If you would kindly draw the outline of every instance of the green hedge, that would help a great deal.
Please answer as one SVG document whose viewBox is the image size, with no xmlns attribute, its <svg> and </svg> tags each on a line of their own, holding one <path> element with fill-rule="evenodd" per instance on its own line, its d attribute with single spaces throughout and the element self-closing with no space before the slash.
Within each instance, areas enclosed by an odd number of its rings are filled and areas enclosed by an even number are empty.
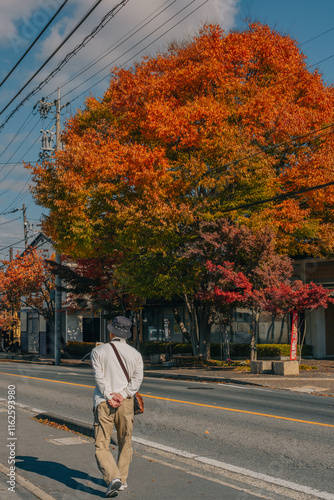
<svg viewBox="0 0 334 500">
<path fill-rule="evenodd" d="M 69 354 L 69 355 L 74 356 L 82 357 L 89 353 L 95 346 L 97 344 L 94 342 L 78 342 L 70 341 L 72 342 L 67 342 L 66 346 L 64 347 L 64 351 Z"/>
<path fill-rule="evenodd" d="M 282 356 L 290 356 L 290 344 L 257 344 L 257 358 L 264 358 L 266 357 L 271 358 Z M 249 359 L 250 355 L 250 344 L 243 344 L 231 343 L 230 345 L 231 357 L 240 358 L 244 357 Z M 212 343 L 210 347 L 210 353 L 212 358 L 218 358 L 220 355 L 220 344 L 216 343 Z M 313 347 L 310 345 L 303 345 L 302 352 L 302 356 L 313 356 Z M 298 356 L 299 354 L 299 345 L 298 347 Z"/>
<path fill-rule="evenodd" d="M 290 352 L 290 344 L 258 344 L 257 349 L 258 358 L 268 357 L 272 358 L 280 356 L 289 356 Z M 95 346 L 95 343 L 81 342 L 68 342 L 64 349 L 69 355 L 74 356 L 82 357 L 89 353 Z M 154 354 L 164 354 L 166 351 L 166 343 L 162 342 L 140 342 L 140 351 L 142 355 L 147 356 Z M 249 359 L 250 355 L 250 345 L 246 344 L 230 343 L 231 358 L 244 358 Z M 190 344 L 184 343 L 174 343 L 171 343 L 172 354 L 178 354 L 191 353 L 192 349 Z M 210 343 L 210 350 L 211 358 L 220 358 L 220 343 Z M 304 345 L 302 351 L 302 356 L 313 356 L 313 348 L 309 345 Z M 299 353 L 299 346 L 298 348 L 298 355 Z"/>
<path fill-rule="evenodd" d="M 140 351 L 142 355 L 148 356 L 152 354 L 164 354 L 166 351 L 166 343 L 162 342 L 140 342 Z M 172 341 L 171 345 L 172 353 L 175 354 L 192 353 L 192 348 L 190 344 L 182 343 L 173 343 Z"/>
<path fill-rule="evenodd" d="M 257 349 L 258 357 L 268 357 L 289 356 L 290 354 L 290 344 L 258 344 Z M 302 351 L 302 355 L 307 356 L 312 356 L 313 352 L 312 346 L 308 345 L 303 345 Z M 297 353 L 299 356 L 299 346 L 297 346 Z"/>
</svg>

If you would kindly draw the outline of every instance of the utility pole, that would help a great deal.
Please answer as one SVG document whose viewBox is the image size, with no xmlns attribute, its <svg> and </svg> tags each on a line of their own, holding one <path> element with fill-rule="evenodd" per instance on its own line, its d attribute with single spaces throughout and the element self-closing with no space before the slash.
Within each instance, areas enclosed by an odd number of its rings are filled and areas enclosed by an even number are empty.
<svg viewBox="0 0 334 500">
<path fill-rule="evenodd" d="M 60 278 L 58 274 L 56 274 L 55 279 L 55 365 L 59 365 L 61 360 L 61 354 L 60 350 L 61 346 L 61 315 L 60 311 L 62 303 L 62 299 L 60 287 L 61 287 L 61 282 Z M 60 90 L 58 87 L 58 94 L 56 102 L 56 144 L 55 151 L 57 151 L 61 148 L 60 135 L 60 113 L 61 109 L 60 98 Z M 61 264 L 61 255 L 56 251 L 55 259 L 57 264 Z"/>
<path fill-rule="evenodd" d="M 61 105 L 60 92 L 59 87 L 57 97 L 53 102 L 46 102 L 45 98 L 41 98 L 36 104 L 33 109 L 35 110 L 37 108 L 40 114 L 41 119 L 45 120 L 47 117 L 50 111 L 53 113 L 56 122 L 55 125 L 48 130 L 41 129 L 42 137 L 42 142 L 41 149 L 40 158 L 43 159 L 47 158 L 54 154 L 55 151 L 62 149 L 61 139 L 61 135 L 60 116 L 61 110 L 69 104 Z M 54 133 L 53 131 L 54 127 L 56 129 Z"/>
<path fill-rule="evenodd" d="M 40 156 L 41 159 L 45 159 L 59 150 L 62 149 L 61 138 L 60 116 L 61 110 L 67 105 L 61 105 L 60 90 L 58 87 L 57 99 L 52 102 L 45 102 L 44 97 L 34 106 L 34 110 L 38 105 L 38 111 L 40 112 L 41 118 L 45 119 L 51 109 L 55 117 L 56 124 L 55 125 L 56 128 L 55 135 L 52 131 L 53 127 L 49 130 L 41 130 L 42 134 L 42 144 Z M 61 314 L 60 310 L 62 305 L 61 294 L 61 281 L 59 275 L 56 273 L 55 280 L 54 318 L 54 351 L 55 365 L 59 365 L 61 358 Z M 55 260 L 57 264 L 61 264 L 61 258 L 60 253 L 56 252 Z M 55 136 L 55 146 L 54 143 L 54 134 Z"/>
<path fill-rule="evenodd" d="M 23 217 L 24 231 L 24 235 L 25 247 L 27 250 L 28 244 L 28 232 L 27 225 L 26 212 L 26 208 L 24 203 L 22 207 L 23 213 Z"/>
</svg>

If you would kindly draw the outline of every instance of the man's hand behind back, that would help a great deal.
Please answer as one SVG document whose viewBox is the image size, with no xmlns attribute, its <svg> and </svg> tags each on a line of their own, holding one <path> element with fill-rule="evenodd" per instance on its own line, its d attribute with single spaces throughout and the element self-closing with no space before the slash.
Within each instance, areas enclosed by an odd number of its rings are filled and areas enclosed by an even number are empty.
<svg viewBox="0 0 334 500">
<path fill-rule="evenodd" d="M 122 395 L 118 393 L 114 393 L 113 395 L 112 393 L 112 397 L 109 401 L 108 399 L 108 403 L 111 407 L 116 408 L 120 407 L 124 399 Z"/>
</svg>

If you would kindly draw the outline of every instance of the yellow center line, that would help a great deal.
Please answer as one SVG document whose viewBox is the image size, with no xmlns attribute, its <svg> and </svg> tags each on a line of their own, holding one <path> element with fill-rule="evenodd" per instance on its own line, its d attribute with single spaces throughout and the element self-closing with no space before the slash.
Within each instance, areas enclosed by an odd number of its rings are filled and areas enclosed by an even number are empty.
<svg viewBox="0 0 334 500">
<path fill-rule="evenodd" d="M 328 424 L 292 418 L 256 412 L 231 408 L 205 404 L 186 401 L 180 400 L 149 395 L 141 393 L 142 396 L 148 398 L 185 404 L 203 407 L 216 409 L 233 412 L 246 414 L 271 418 L 288 421 L 320 426 L 334 428 L 334 424 Z M 76 386 L 90 388 L 94 390 L 95 386 L 86 385 L 54 380 L 41 378 L 14 374 L 4 372 L 0 372 L 2 374 L 44 381 L 63 384 Z"/>
<path fill-rule="evenodd" d="M 45 381 L 50 382 L 63 384 L 70 385 L 78 386 L 83 387 L 90 388 L 94 389 L 95 387 L 96 386 L 92 386 L 74 383 L 67 382 L 54 380 L 41 378 L 37 377 L 28 376 L 24 375 L 19 375 L 10 373 L 0 372 L 0 374 L 10 375 L 13 376 L 20 377 L 37 380 Z"/>
<path fill-rule="evenodd" d="M 302 423 L 321 426 L 334 428 L 334 425 L 298 419 L 262 413 L 236 409 L 211 405 L 204 404 L 192 402 L 173 399 L 159 397 L 150 395 L 146 395 L 141 393 L 142 396 L 150 398 L 180 403 L 198 406 L 217 409 L 234 412 L 247 414 L 266 417 Z"/>
</svg>

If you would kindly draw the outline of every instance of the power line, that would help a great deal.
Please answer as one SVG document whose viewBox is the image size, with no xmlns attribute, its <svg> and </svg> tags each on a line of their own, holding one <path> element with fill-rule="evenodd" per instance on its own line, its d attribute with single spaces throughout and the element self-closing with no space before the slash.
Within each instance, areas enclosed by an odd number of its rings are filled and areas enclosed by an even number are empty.
<svg viewBox="0 0 334 500">
<path fill-rule="evenodd" d="M 103 0 L 97 0 L 93 6 L 78 23 L 61 43 L 47 59 L 34 74 L 24 85 L 4 108 L 0 112 L 0 116 L 10 105 L 22 92 L 28 85 L 37 75 L 54 56 L 76 31 L 87 18 L 95 9 L 101 2 Z"/>
<path fill-rule="evenodd" d="M 21 219 L 21 217 L 16 217 L 16 218 L 3 222 L 0 223 L 0 226 L 2 226 L 13 222 Z"/>
<path fill-rule="evenodd" d="M 5 149 L 1 152 L 0 157 L 1 158 L 6 151 L 16 138 L 22 129 L 26 124 L 30 116 L 29 124 L 33 118 L 33 116 L 31 112 L 30 114 L 28 114 L 26 118 L 16 133 L 12 138 L 10 142 L 7 145 Z"/>
<path fill-rule="evenodd" d="M 164 23 L 148 35 L 143 38 L 140 42 L 134 45 L 120 56 L 115 59 L 107 65 L 90 77 L 88 78 L 74 89 L 66 93 L 63 97 L 68 95 L 81 86 L 109 67 L 113 64 L 119 59 L 132 50 L 141 43 L 148 38 L 180 13 L 197 0 L 193 0 L 186 5 L 186 6 Z M 160 35 L 130 58 L 121 65 L 122 67 L 126 64 L 131 61 L 141 53 L 162 37 L 169 32 L 178 25 L 208 2 L 210 0 L 206 0 L 202 3 L 170 28 Z M 109 77 L 109 73 L 103 77 L 87 89 L 70 101 L 73 102 L 87 92 L 92 88 L 100 83 L 104 80 Z"/>
<path fill-rule="evenodd" d="M 309 39 L 304 42 L 303 42 L 297 45 L 300 47 L 320 37 L 334 30 L 334 27 L 331 28 Z"/>
<path fill-rule="evenodd" d="M 28 173 L 27 175 L 28 179 L 27 181 L 21 190 L 18 194 L 12 201 L 8 207 L 8 208 L 14 204 L 24 199 L 25 195 L 26 197 L 28 193 L 29 194 L 26 190 L 27 187 L 31 181 L 30 179 L 30 175 Z"/>
<path fill-rule="evenodd" d="M 22 147 L 34 130 L 38 125 L 38 119 L 33 125 L 29 132 L 28 132 L 24 138 L 19 144 L 15 150 L 11 155 L 7 161 L 6 163 L 2 164 L 1 168 L 1 172 L 3 170 L 6 165 L 11 165 L 15 163 L 14 167 L 23 160 L 23 157 L 22 156 L 19 162 L 11 162 L 12 159 L 16 154 Z M 30 119 L 29 124 L 31 121 Z"/>
<path fill-rule="evenodd" d="M 91 63 L 86 65 L 84 68 L 62 84 L 59 86 L 62 88 L 70 83 L 75 79 L 81 75 L 86 71 L 92 67 L 133 36 L 139 32 L 142 28 L 146 26 L 168 8 L 178 0 L 174 0 L 173 2 L 155 16 L 142 26 L 138 27 L 150 17 L 148 16 L 125 35 L 121 37 L 117 45 L 115 44 L 112 45 L 96 58 Z M 298 45 L 299 47 L 329 32 L 334 30 L 334 28 L 332 28 Z M 91 77 L 83 82 L 84 83 L 98 74 L 99 73 L 95 73 Z M 135 28 L 139 27 L 134 33 L 130 34 Z M 118 60 L 118 58 L 111 62 L 108 66 Z M 154 11 L 149 15 L 153 15 L 159 8 Z M 67 95 L 74 91 L 72 90 L 64 95 Z M 128 51 L 122 54 L 123 57 Z M 107 67 L 105 67 L 100 71 L 102 71 Z M 56 90 L 51 93 L 52 95 Z M 103 80 L 101 80 L 97 83 L 99 83 Z M 134 49 L 132 47 L 130 50 Z M 82 95 L 81 93 L 79 97 Z"/>
<path fill-rule="evenodd" d="M 214 170 L 214 172 L 218 172 L 230 166 L 235 165 L 245 160 L 254 158 L 267 152 L 292 143 L 299 139 L 303 139 L 310 136 L 334 127 L 334 123 L 330 124 L 317 129 L 298 136 L 294 136 L 294 137 L 287 141 L 282 142 L 278 144 L 269 146 L 265 148 L 261 151 L 253 154 L 228 163 Z M 309 191 L 309 190 L 320 189 L 328 186 L 332 184 L 327 184 L 325 185 L 319 185 L 321 187 L 309 188 L 305 191 L 296 192 L 296 194 Z M 81 85 L 85 83 L 102 71 L 108 67 L 106 66 L 96 73 L 91 77 L 84 81 Z M 85 90 L 84 92 L 80 94 L 71 101 L 72 102 L 80 97 L 85 93 L 90 90 L 91 86 L 90 88 Z M 108 75 L 98 81 L 97 83 L 95 82 L 94 86 L 104 80 Z M 147 48 L 150 44 L 136 54 L 134 57 Z M 122 55 L 124 56 L 128 52 L 134 48 L 134 46 Z M 153 43 L 167 32 L 164 32 L 163 34 L 152 42 Z M 151 35 L 151 34 L 145 37 L 140 43 Z M 129 61 L 127 61 L 121 66 L 125 65 Z M 65 96 L 74 91 L 68 92 Z M 172 27 L 174 28 L 178 24 L 178 23 Z M 118 58 L 111 63 L 113 64 Z M 232 209 L 228 211 L 236 210 L 237 209 Z M 264 201 L 265 204 L 269 201 Z M 180 22 L 181 22 L 185 19 L 183 18 Z M 257 203 L 263 203 L 262 201 Z M 239 208 L 244 208 L 243 206 Z M 200 7 L 203 5 L 202 3 Z M 160 29 L 161 25 L 160 27 L 157 29 Z M 154 32 L 158 30 L 154 30 Z M 110 65 L 109 62 L 108 66 Z M 202 2 L 205 3 L 207 2 Z M 299 147 L 301 146 L 296 146 Z M 203 174 L 206 175 L 208 174 Z"/>
<path fill-rule="evenodd" d="M 14 209 L 10 211 L 1 213 L 0 215 L 6 215 L 14 213 L 18 211 L 20 211 L 23 209 L 21 208 L 19 209 Z"/>
<path fill-rule="evenodd" d="M 50 25 L 60 12 L 69 0 L 65 0 L 46 25 L 32 43 L 14 66 L 0 84 L 0 87 L 4 84 L 9 77 L 14 71 L 30 51 L 40 38 Z"/>
<path fill-rule="evenodd" d="M 9 158 L 8 162 L 10 162 L 10 161 L 13 157 L 19 150 L 23 145 L 31 134 L 38 124 L 38 120 L 33 126 L 24 139 L 19 145 Z M 20 161 L 15 163 L 13 167 L 8 171 L 6 175 L 0 182 L 1 185 L 1 183 L 14 169 L 23 159 L 25 155 L 23 155 L 20 160 Z M 3 170 L 6 164 L 5 164 L 1 167 L 1 171 Z M 31 148 L 30 147 L 28 151 L 30 151 Z M 10 163 L 11 165 L 14 163 Z"/>
<path fill-rule="evenodd" d="M 0 126 L 0 133 L 3 128 L 10 119 L 23 104 L 33 95 L 43 88 L 48 82 L 68 61 L 70 59 L 93 38 L 111 19 L 129 0 L 123 0 L 117 5 L 104 17 L 100 23 L 73 51 L 66 56 L 52 73 L 26 96 L 10 114 Z M 94 5 L 53 53 L 43 64 L 39 69 L 20 90 L 10 102 L 4 107 L 0 113 L 0 116 L 8 107 L 20 94 L 32 80 L 68 40 L 99 4 L 103 0 L 98 0 Z"/>
<path fill-rule="evenodd" d="M 295 191 L 290 192 L 285 194 L 279 195 L 266 199 L 258 201 L 251 202 L 247 204 L 240 205 L 234 208 L 224 209 L 220 212 L 226 213 L 247 208 L 252 208 L 250 207 L 266 204 L 271 202 L 282 201 L 293 198 L 298 197 L 298 196 L 307 192 L 323 189 L 330 186 L 334 185 L 334 181 L 332 181 L 327 183 L 307 188 L 305 188 Z"/>
<path fill-rule="evenodd" d="M 157 40 L 162 37 L 158 37 L 156 40 L 154 40 L 154 42 L 151 42 L 154 43 Z M 274 147 L 279 147 L 281 145 L 286 143 L 283 143 Z M 262 152 L 256 154 L 254 156 L 256 156 L 257 154 L 262 154 Z M 74 99 L 76 99 L 82 95 L 81 93 L 80 96 L 79 96 Z M 147 37 L 144 38 L 142 41 L 145 40 Z M 152 44 L 150 44 L 144 48 L 147 48 L 148 46 Z M 243 159 L 241 159 L 237 161 L 242 161 Z M 107 77 L 104 77 L 102 80 L 99 81 L 101 81 Z M 140 52 L 137 53 L 136 55 L 138 55 Z M 95 75 L 92 75 L 94 76 L 99 73 L 97 73 Z M 291 140 L 295 140 L 296 138 L 293 139 Z M 172 26 L 175 27 L 176 25 Z M 304 43 L 307 43 L 307 42 L 304 42 Z M 314 133 L 314 132 L 311 132 L 311 133 Z M 126 53 L 129 52 L 127 51 Z M 204 3 L 206 3 L 205 1 Z M 188 17 L 187 15 L 186 17 Z M 178 22 L 177 24 L 179 24 Z M 166 32 L 162 36 L 164 35 Z M 103 69 L 105 69 L 104 67 Z M 187 4 L 190 5 L 190 4 Z M 185 19 L 185 18 L 182 18 Z M 166 23 L 163 23 L 166 24 Z M 169 30 L 167 31 L 168 32 Z M 330 30 L 327 30 L 330 31 Z M 132 50 L 132 49 L 129 49 Z M 85 80 L 88 81 L 88 80 Z M 101 60 L 99 59 L 99 60 Z M 290 142 L 292 142 L 290 141 Z"/>
<path fill-rule="evenodd" d="M 22 243 L 22 242 L 26 240 L 24 239 L 20 239 L 22 240 L 16 241 L 16 242 L 9 245 L 5 247 L 1 248 L 0 247 L 0 252 L 2 252 L 2 251 L 12 247 L 18 244 L 18 243 Z"/>
<path fill-rule="evenodd" d="M 0 165 L 14 165 L 15 163 L 15 166 L 20 164 L 29 163 L 29 164 L 32 163 L 36 163 L 36 161 L 34 160 L 28 161 L 30 160 L 24 160 L 26 161 L 10 162 L 11 161 L 4 162 L 0 162 Z"/>
<path fill-rule="evenodd" d="M 334 54 L 331 55 L 311 65 L 307 66 L 307 69 L 311 68 L 334 57 Z"/>
<path fill-rule="evenodd" d="M 9 210 L 9 209 L 14 203 L 20 199 L 22 199 L 22 195 L 23 191 L 25 191 L 27 185 L 29 184 L 30 176 L 31 175 L 27 174 L 28 180 L 23 187 L 16 197 L 10 203 L 5 210 Z M 27 151 L 22 156 L 20 161 L 15 164 L 14 165 L 6 175 L 0 182 L 1 183 L 14 169 L 18 164 L 21 164 L 23 159 L 27 154 L 35 145 L 38 140 L 39 140 L 39 136 L 31 145 Z M 32 132 L 36 124 L 35 124 L 19 147 L 13 154 L 12 156 L 13 156 L 27 139 Z M 0 213 L 0 215 L 7 215 L 7 214 L 16 212 L 18 210 L 22 210 L 20 209 L 13 209 L 15 210 Z M 0 193 L 0 197 L 4 195 L 8 190 L 10 188 L 6 188 L 8 189 L 4 190 Z M 14 185 L 19 181 L 16 179 L 13 184 Z M 19 178 L 20 181 L 24 176 L 24 175 Z M 23 197 L 27 195 L 25 193 Z"/>
<path fill-rule="evenodd" d="M 127 32 L 127 34 L 122 37 L 116 42 L 107 49 L 90 63 L 86 65 L 83 69 L 78 72 L 69 79 L 59 86 L 62 88 L 70 83 L 103 59 L 112 52 L 122 45 L 159 16 L 174 4 L 177 0 L 170 2 L 167 0 L 162 6 L 156 9 L 133 28 Z M 157 11 L 163 7 L 166 3 L 170 3 L 153 17 L 150 20 L 149 17 L 154 15 Z M 51 93 L 52 94 L 56 92 L 56 90 Z M 149 19 L 146 23 L 144 22 Z M 49 96 L 46 98 L 49 99 Z"/>
<path fill-rule="evenodd" d="M 218 173 L 222 170 L 232 166 L 236 165 L 242 161 L 248 160 L 261 155 L 267 152 L 278 148 L 284 146 L 288 145 L 297 140 L 306 138 L 312 135 L 330 128 L 334 128 L 334 122 L 327 125 L 301 135 L 295 136 L 288 140 L 280 143 L 268 146 L 264 148 L 260 151 L 252 154 L 248 156 L 244 157 L 238 159 L 225 164 L 212 170 L 207 173 Z M 296 147 L 302 147 L 300 145 Z M 208 174 L 206 173 L 204 176 Z"/>
<path fill-rule="evenodd" d="M 274 149 L 290 144 L 296 140 L 303 139 L 310 136 L 334 127 L 334 123 L 324 126 L 312 131 L 294 137 L 287 141 L 282 142 L 278 144 L 269 146 L 265 148 L 261 151 L 253 154 L 228 163 L 214 170 L 214 172 L 218 172 L 230 166 L 235 165 L 245 160 L 254 158 L 267 152 Z M 188 15 L 180 21 L 173 26 L 173 27 L 166 31 L 143 49 L 134 56 L 135 57 L 141 52 L 149 47 L 153 43 L 163 36 L 186 18 Z M 113 64 L 119 57 L 91 77 L 84 81 L 81 85 L 85 83 L 102 71 L 111 64 Z M 91 87 L 76 97 L 70 102 L 72 102 L 80 97 L 85 93 L 89 91 Z M 144 38 L 140 43 L 143 41 L 156 31 L 166 24 L 165 22 L 164 24 L 155 30 L 149 35 Z M 95 81 L 94 86 L 104 80 L 108 75 L 105 76 L 96 83 Z M 124 56 L 128 52 L 136 46 L 133 46 L 120 57 Z M 202 6 L 207 0 L 201 4 L 196 10 Z M 185 8 L 189 6 L 189 5 L 194 2 L 190 2 Z M 68 92 L 65 96 L 74 91 Z M 123 67 L 129 60 L 122 65 Z M 193 10 L 189 15 L 193 13 Z M 179 14 L 180 10 L 176 15 Z"/>
</svg>

